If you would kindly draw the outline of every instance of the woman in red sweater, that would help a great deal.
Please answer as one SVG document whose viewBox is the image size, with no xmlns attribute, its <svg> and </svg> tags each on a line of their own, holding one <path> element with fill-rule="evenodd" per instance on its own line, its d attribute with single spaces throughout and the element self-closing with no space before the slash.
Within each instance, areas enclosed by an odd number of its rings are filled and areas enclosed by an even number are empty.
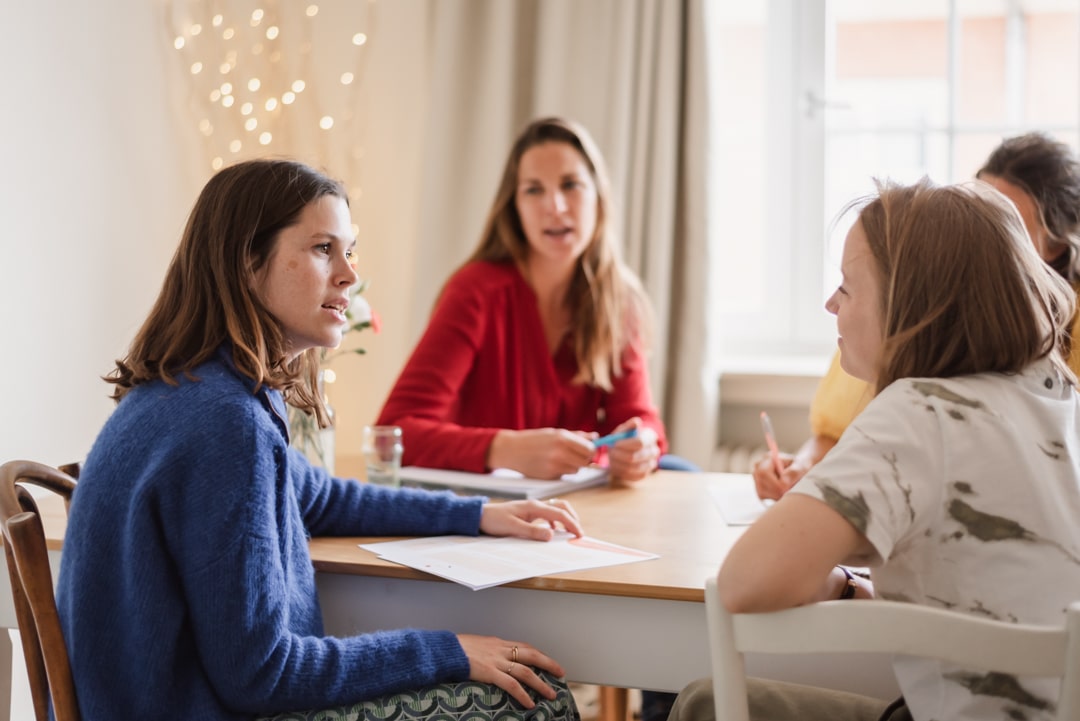
<svg viewBox="0 0 1080 721">
<path fill-rule="evenodd" d="M 479 246 L 443 288 L 428 326 L 383 407 L 377 423 L 401 425 L 405 439 L 404 464 L 482 472 L 495 468 L 511 468 L 531 477 L 556 478 L 589 463 L 599 453 L 591 441 L 598 435 L 638 428 L 637 436 L 619 441 L 606 452 L 613 480 L 639 481 L 656 468 L 667 445 L 663 425 L 650 394 L 646 357 L 651 328 L 651 307 L 638 279 L 621 260 L 613 225 L 614 215 L 605 167 L 593 141 L 584 129 L 569 120 L 549 118 L 532 122 L 513 144 Z"/>
</svg>

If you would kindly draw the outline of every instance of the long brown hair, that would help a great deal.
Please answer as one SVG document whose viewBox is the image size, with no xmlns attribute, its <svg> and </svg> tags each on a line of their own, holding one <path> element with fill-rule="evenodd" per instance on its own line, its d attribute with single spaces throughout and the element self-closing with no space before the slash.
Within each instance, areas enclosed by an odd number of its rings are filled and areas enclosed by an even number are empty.
<svg viewBox="0 0 1080 721">
<path fill-rule="evenodd" d="M 533 121 L 520 134 L 511 149 L 479 243 L 468 261 L 514 262 L 524 268 L 530 250 L 515 202 L 521 158 L 530 148 L 546 143 L 564 143 L 575 149 L 585 161 L 597 190 L 597 221 L 594 236 L 580 258 L 569 287 L 567 301 L 574 320 L 570 335 L 579 370 L 573 381 L 611 391 L 613 378 L 621 375 L 621 355 L 629 344 L 635 342 L 647 347 L 651 334 L 652 314 L 650 305 L 638 278 L 622 261 L 615 226 L 611 191 L 606 169 L 600 152 L 585 129 L 571 120 L 551 117 Z"/>
<path fill-rule="evenodd" d="M 1071 282 L 1080 281 L 1080 162 L 1068 145 L 1040 132 L 1034 132 L 1005 139 L 991 154 L 975 177 L 981 177 L 986 174 L 998 177 L 1020 188 L 1032 198 L 1038 211 L 1040 220 L 1052 242 L 1067 246 L 1065 262 L 1057 266 L 1058 272 Z"/>
<path fill-rule="evenodd" d="M 1018 373 L 1034 360 L 1048 356 L 1070 384 L 1077 380 L 1060 355 L 1061 343 L 1074 309 L 1075 297 L 1069 285 L 1040 259 L 1027 235 L 1020 214 L 1006 198 L 981 181 L 938 188 L 925 179 L 911 187 L 878 183 L 878 194 L 858 215 L 882 279 L 883 347 L 876 383 L 879 390 L 904 377 L 949 377 L 985 372 Z"/>
<path fill-rule="evenodd" d="M 279 158 L 245 161 L 221 170 L 208 181 L 193 208 L 155 304 L 132 343 L 126 356 L 104 380 L 115 385 L 112 396 L 118 403 L 134 386 L 159 379 L 175 386 L 179 373 L 188 374 L 226 342 L 231 343 L 233 360 L 239 370 L 259 384 L 283 390 L 290 404 L 315 415 L 322 426 L 329 422 L 320 394 L 315 390 L 319 359 L 318 349 L 309 349 L 289 363 L 281 326 L 260 301 L 252 288 L 253 275 L 270 259 L 280 231 L 295 224 L 304 208 L 327 194 L 348 200 L 344 185 L 303 164 Z"/>
</svg>

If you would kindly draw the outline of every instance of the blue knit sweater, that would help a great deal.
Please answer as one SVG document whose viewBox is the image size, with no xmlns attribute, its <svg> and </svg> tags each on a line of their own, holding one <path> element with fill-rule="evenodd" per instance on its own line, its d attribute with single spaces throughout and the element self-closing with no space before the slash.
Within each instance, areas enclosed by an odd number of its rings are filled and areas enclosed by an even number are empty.
<svg viewBox="0 0 1080 721">
<path fill-rule="evenodd" d="M 252 381 L 238 372 L 223 351 L 174 387 L 159 381 L 134 388 L 116 408 L 89 454 L 73 500 L 61 563 L 58 604 L 84 721 L 179 717 L 202 720 L 235 719 L 349 703 L 382 694 L 468 677 L 469 663 L 455 635 L 448 631 L 398 630 L 345 638 L 325 637 L 307 542 L 310 535 L 421 535 L 478 533 L 482 499 L 461 499 L 450 494 L 388 489 L 330 477 L 287 446 L 286 409 L 280 393 L 264 388 L 254 393 Z"/>
</svg>

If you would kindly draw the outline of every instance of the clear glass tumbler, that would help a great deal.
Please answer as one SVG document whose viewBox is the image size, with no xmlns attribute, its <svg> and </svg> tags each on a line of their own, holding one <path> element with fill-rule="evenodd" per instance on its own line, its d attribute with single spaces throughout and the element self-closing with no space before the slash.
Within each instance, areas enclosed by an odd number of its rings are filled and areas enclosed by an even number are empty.
<svg viewBox="0 0 1080 721">
<path fill-rule="evenodd" d="M 403 450 L 402 437 L 402 428 L 398 426 L 377 426 L 365 426 L 363 435 L 362 452 L 365 458 L 367 481 L 373 484 L 394 487 L 400 487 L 400 469 Z"/>
</svg>

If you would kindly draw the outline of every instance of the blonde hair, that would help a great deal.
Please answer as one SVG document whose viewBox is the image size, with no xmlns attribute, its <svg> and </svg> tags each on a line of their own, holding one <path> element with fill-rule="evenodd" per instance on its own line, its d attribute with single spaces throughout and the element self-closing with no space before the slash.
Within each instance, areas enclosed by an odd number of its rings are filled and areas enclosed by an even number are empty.
<svg viewBox="0 0 1080 721">
<path fill-rule="evenodd" d="M 585 161 L 597 190 L 597 221 L 594 235 L 580 258 L 569 287 L 567 300 L 573 319 L 571 337 L 578 368 L 574 381 L 611 391 L 613 378 L 622 374 L 621 357 L 628 344 L 636 342 L 646 347 L 651 336 L 652 311 L 639 279 L 622 261 L 616 236 L 610 186 L 602 157 L 586 130 L 570 120 L 552 117 L 537 120 L 529 124 L 519 136 L 512 147 L 479 243 L 468 261 L 514 262 L 523 268 L 530 250 L 515 203 L 520 161 L 527 150 L 545 143 L 564 143 L 575 149 Z"/>
<path fill-rule="evenodd" d="M 1076 300 L 1069 284 L 1041 260 L 1031 244 L 1018 211 L 1008 199 L 981 181 L 938 188 L 925 179 L 909 187 L 878 182 L 878 196 L 866 204 L 858 215 L 882 280 L 883 346 L 876 381 L 878 391 L 901 377 L 948 377 L 987 372 L 1017 373 L 1038 358 L 1048 357 L 1070 384 L 1077 380 L 1060 353 Z"/>
</svg>

